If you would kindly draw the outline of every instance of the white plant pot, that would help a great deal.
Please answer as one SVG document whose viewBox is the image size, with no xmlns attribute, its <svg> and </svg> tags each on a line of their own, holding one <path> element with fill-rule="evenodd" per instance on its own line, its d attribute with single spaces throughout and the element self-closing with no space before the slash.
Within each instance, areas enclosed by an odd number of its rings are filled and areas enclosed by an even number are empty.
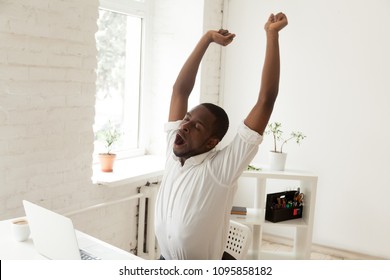
<svg viewBox="0 0 390 280">
<path fill-rule="evenodd" d="M 287 154 L 285 153 L 281 153 L 270 151 L 269 154 L 269 166 L 270 170 L 280 171 L 284 171 L 285 167 L 286 160 Z"/>
</svg>

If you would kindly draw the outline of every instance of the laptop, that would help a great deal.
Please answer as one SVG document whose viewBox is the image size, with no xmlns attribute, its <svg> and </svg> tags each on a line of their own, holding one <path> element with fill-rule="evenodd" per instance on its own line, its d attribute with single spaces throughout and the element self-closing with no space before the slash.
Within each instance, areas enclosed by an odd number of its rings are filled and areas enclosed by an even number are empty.
<svg viewBox="0 0 390 280">
<path fill-rule="evenodd" d="M 31 234 L 35 249 L 42 255 L 49 259 L 58 260 L 86 260 L 101 259 L 85 251 L 80 249 L 78 244 L 75 230 L 71 219 L 25 200 L 23 200 L 24 209 L 29 223 Z"/>
</svg>

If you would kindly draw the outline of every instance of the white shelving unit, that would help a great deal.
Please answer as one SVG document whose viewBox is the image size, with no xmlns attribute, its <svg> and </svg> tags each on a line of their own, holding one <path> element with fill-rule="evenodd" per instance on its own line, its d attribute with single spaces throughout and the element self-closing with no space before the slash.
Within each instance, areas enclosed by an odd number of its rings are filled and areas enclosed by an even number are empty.
<svg viewBox="0 0 390 280">
<path fill-rule="evenodd" d="M 259 171 L 245 171 L 240 178 L 252 178 L 256 185 L 253 204 L 255 208 L 247 208 L 247 215 L 231 215 L 232 219 L 251 226 L 253 230 L 253 234 L 252 245 L 248 255 L 249 259 L 310 259 L 315 206 L 316 197 L 317 181 L 318 177 L 308 172 L 296 171 L 274 171 L 263 170 Z M 301 192 L 304 193 L 304 204 L 302 218 L 273 223 L 265 220 L 266 194 L 295 189 L 299 187 Z M 295 230 L 292 252 L 282 253 L 268 252 L 262 249 L 262 233 L 266 227 L 273 227 L 272 231 Z M 239 184 L 239 188 L 244 188 L 247 184 Z"/>
</svg>

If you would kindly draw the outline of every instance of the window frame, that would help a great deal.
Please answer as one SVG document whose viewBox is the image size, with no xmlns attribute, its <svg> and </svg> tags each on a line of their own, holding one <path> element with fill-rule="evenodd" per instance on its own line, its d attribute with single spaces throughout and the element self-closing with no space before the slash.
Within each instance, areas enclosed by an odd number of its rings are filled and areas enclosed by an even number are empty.
<svg viewBox="0 0 390 280">
<path fill-rule="evenodd" d="M 123 150 L 119 149 L 115 151 L 118 159 L 128 158 L 145 155 L 146 153 L 146 146 L 147 140 L 143 130 L 141 127 L 142 119 L 144 113 L 142 104 L 145 97 L 144 88 L 146 67 L 147 69 L 145 58 L 147 40 L 148 32 L 147 30 L 148 26 L 148 14 L 150 1 L 146 0 L 142 1 L 130 0 L 99 0 L 99 9 L 103 9 L 132 16 L 138 17 L 142 19 L 141 32 L 141 46 L 140 69 L 139 94 L 138 99 L 138 130 L 137 141 L 138 143 L 137 148 Z M 94 158 L 94 163 L 97 163 L 97 159 Z"/>
</svg>

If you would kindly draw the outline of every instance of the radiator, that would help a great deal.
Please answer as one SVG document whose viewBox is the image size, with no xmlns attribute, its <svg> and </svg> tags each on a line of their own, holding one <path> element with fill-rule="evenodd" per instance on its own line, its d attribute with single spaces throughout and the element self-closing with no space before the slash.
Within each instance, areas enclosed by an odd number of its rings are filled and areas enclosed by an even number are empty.
<svg viewBox="0 0 390 280">
<path fill-rule="evenodd" d="M 139 209 L 138 226 L 137 249 L 137 255 L 142 258 L 152 260 L 154 260 L 158 258 L 160 254 L 158 246 L 156 241 L 154 227 L 154 212 L 157 193 L 158 191 L 159 183 L 149 183 L 144 186 L 140 187 L 139 193 L 143 195 L 139 199 Z"/>
<path fill-rule="evenodd" d="M 160 182 L 149 183 L 148 181 L 146 185 L 139 188 L 139 193 L 134 195 L 116 200 L 93 205 L 85 208 L 62 214 L 65 216 L 71 216 L 93 210 L 106 207 L 120 203 L 127 202 L 131 200 L 139 199 L 138 215 L 137 244 L 137 249 L 131 251 L 142 258 L 152 260 L 157 258 L 160 254 L 158 246 L 155 238 L 154 223 L 154 216 L 155 202 Z"/>
</svg>

